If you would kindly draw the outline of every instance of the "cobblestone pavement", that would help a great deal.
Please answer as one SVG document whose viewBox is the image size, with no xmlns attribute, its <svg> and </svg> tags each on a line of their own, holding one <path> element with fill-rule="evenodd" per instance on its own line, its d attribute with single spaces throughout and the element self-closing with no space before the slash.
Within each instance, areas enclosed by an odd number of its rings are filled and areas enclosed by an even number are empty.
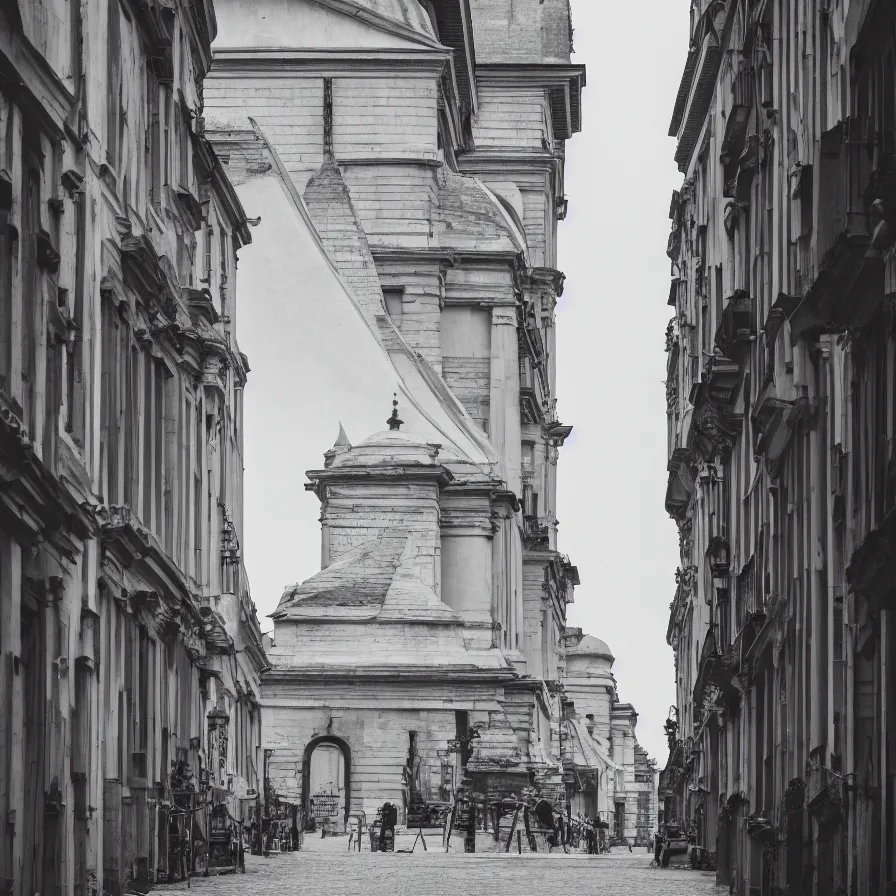
<svg viewBox="0 0 896 896">
<path fill-rule="evenodd" d="M 247 857 L 246 874 L 193 879 L 189 891 L 181 884 L 157 888 L 171 896 L 357 896 L 498 896 L 701 896 L 720 896 L 727 891 L 714 887 L 714 875 L 685 869 L 658 869 L 650 867 L 652 856 L 642 849 L 632 853 L 615 848 L 610 855 L 598 856 L 551 854 L 469 855 L 444 853 L 433 836 L 426 853 L 418 846 L 413 854 L 392 853 L 348 852 L 346 837 L 321 840 L 309 836 L 302 851 L 269 858 Z"/>
</svg>

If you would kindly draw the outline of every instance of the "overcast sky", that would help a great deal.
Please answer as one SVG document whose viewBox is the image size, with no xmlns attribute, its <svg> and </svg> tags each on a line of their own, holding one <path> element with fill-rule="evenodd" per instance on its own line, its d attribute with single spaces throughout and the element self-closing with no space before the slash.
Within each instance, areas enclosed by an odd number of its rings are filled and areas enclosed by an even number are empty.
<svg viewBox="0 0 896 896">
<path fill-rule="evenodd" d="M 677 560 L 677 533 L 663 506 L 667 475 L 664 332 L 668 319 L 669 262 L 665 255 L 670 195 L 682 180 L 673 162 L 674 143 L 666 134 L 687 49 L 688 0 L 646 0 L 642 3 L 572 0 L 576 52 L 572 61 L 588 65 L 582 131 L 569 142 L 566 175 L 569 214 L 560 231 L 560 266 L 568 276 L 558 315 L 558 407 L 561 421 L 576 427 L 561 454 L 559 489 L 560 547 L 578 567 L 582 581 L 568 621 L 607 641 L 613 651 L 620 697 L 639 711 L 638 740 L 663 767 L 667 755 L 662 726 L 674 697 L 672 653 L 664 640 Z M 239 342 L 253 366 L 245 396 L 245 561 L 264 632 L 285 585 L 308 578 L 319 570 L 320 543 L 318 499 L 303 490 L 305 470 L 319 468 L 338 431 L 339 402 L 331 402 L 322 420 L 308 409 L 322 398 L 327 384 L 301 381 L 292 336 L 303 319 L 287 323 L 288 314 L 248 308 L 244 300 L 238 316 Z M 241 275 L 251 272 L 251 246 L 241 251 Z M 384 422 L 389 409 L 386 395 L 378 419 Z M 357 442 L 371 433 L 349 431 L 349 437 Z M 271 317 L 276 315 L 278 332 L 271 334 Z M 264 211 L 246 206 L 250 218 Z M 317 429 L 329 433 L 319 445 Z"/>
<path fill-rule="evenodd" d="M 566 176 L 569 213 L 560 230 L 559 265 L 568 276 L 558 315 L 558 410 L 561 421 L 576 427 L 561 453 L 558 506 L 560 547 L 578 567 L 582 581 L 568 621 L 607 641 L 617 659 L 614 668 L 621 700 L 632 703 L 639 714 L 637 737 L 662 768 L 668 754 L 662 725 L 675 698 L 673 657 L 665 637 L 678 557 L 677 529 L 663 508 L 667 475 L 664 331 L 673 311 L 666 305 L 671 270 L 665 251 L 670 225 L 668 214 L 671 194 L 683 181 L 673 160 L 675 141 L 666 136 L 688 47 L 689 0 L 646 0 L 640 3 L 572 0 L 575 54 L 572 61 L 587 65 L 587 86 L 583 95 L 583 131 L 568 142 Z"/>
</svg>

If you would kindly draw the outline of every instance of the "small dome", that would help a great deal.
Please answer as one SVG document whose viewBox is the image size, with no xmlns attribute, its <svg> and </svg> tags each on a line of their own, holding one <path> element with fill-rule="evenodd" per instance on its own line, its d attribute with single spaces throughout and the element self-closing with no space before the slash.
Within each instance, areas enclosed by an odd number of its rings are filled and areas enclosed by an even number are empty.
<svg viewBox="0 0 896 896">
<path fill-rule="evenodd" d="M 603 657 L 612 661 L 616 659 L 615 658 L 606 642 L 596 637 L 590 635 L 586 635 L 577 646 L 568 649 L 567 654 Z"/>
<path fill-rule="evenodd" d="M 359 443 L 358 447 L 376 446 L 403 445 L 426 446 L 431 444 L 426 440 L 410 431 L 399 431 L 385 430 L 373 434 Z"/>
</svg>

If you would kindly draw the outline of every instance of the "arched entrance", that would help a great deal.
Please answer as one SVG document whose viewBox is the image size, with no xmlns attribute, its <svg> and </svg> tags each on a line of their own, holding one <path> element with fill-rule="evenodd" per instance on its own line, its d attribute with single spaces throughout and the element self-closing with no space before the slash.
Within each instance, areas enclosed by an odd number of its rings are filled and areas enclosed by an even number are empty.
<svg viewBox="0 0 896 896">
<path fill-rule="evenodd" d="M 304 751 L 303 768 L 303 790 L 306 825 L 310 826 L 311 819 L 315 819 L 318 826 L 325 821 L 343 831 L 350 808 L 351 752 L 347 743 L 340 738 L 328 735 L 316 738 L 309 742 Z"/>
</svg>

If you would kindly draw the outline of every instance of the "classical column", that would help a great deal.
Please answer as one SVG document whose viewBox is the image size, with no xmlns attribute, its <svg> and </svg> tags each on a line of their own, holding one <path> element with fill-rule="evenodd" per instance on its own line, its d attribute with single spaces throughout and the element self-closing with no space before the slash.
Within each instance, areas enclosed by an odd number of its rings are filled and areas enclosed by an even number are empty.
<svg viewBox="0 0 896 896">
<path fill-rule="evenodd" d="M 518 495 L 521 491 L 521 452 L 519 359 L 516 310 L 512 307 L 495 307 L 492 312 L 490 416 L 490 440 L 498 453 L 509 490 Z"/>
</svg>

